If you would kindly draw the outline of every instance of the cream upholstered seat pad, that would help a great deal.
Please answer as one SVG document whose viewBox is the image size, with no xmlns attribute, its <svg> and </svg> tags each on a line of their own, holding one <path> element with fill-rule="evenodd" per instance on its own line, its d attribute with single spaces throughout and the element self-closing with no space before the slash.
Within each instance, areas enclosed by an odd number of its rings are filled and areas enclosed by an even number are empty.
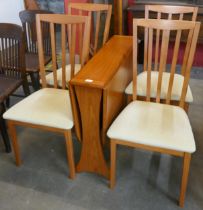
<svg viewBox="0 0 203 210">
<path fill-rule="evenodd" d="M 182 75 L 176 74 L 175 73 L 174 78 L 173 88 L 172 90 L 171 99 L 174 100 L 179 101 L 181 96 L 182 89 L 184 78 Z M 147 71 L 144 71 L 137 76 L 137 95 L 140 96 L 146 96 L 147 78 Z M 160 98 L 162 99 L 166 99 L 167 94 L 168 90 L 168 86 L 170 77 L 170 73 L 166 72 L 163 72 L 162 85 Z M 151 74 L 151 98 L 156 98 L 158 78 L 158 72 L 156 71 L 152 71 Z M 191 90 L 189 86 L 188 85 L 188 89 L 185 101 L 188 102 L 193 102 L 193 98 Z M 132 94 L 133 90 L 133 83 L 131 82 L 127 87 L 125 91 L 126 94 Z"/>
<path fill-rule="evenodd" d="M 32 94 L 15 105 L 9 109 L 4 113 L 3 118 L 6 119 L 23 122 L 30 123 L 38 125 L 50 126 L 51 127 L 65 129 L 71 129 L 73 126 L 72 114 L 69 94 L 68 90 L 57 89 L 51 88 L 44 88 Z"/>
<path fill-rule="evenodd" d="M 59 68 L 57 71 L 57 78 L 58 86 L 61 87 L 62 87 L 62 68 Z M 50 73 L 46 75 L 46 80 L 47 84 L 53 86 L 54 84 L 54 80 L 53 73 Z M 68 87 L 68 82 L 70 81 L 71 73 L 71 65 L 69 64 L 70 65 L 66 65 L 66 81 Z M 79 72 L 81 68 L 81 65 L 79 64 L 75 64 L 75 74 Z"/>
<path fill-rule="evenodd" d="M 123 110 L 112 124 L 109 129 L 107 133 L 108 137 L 115 139 L 127 141 L 157 147 L 174 150 L 192 153 L 196 150 L 194 138 L 188 117 L 184 110 L 177 106 L 156 103 L 141 101 L 133 101 Z"/>
</svg>

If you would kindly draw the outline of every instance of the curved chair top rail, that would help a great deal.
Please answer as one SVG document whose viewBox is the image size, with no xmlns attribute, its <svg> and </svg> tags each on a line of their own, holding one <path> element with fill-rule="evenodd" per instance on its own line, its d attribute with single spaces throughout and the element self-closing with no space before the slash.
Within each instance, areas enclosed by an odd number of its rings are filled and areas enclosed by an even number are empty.
<svg viewBox="0 0 203 210">
<path fill-rule="evenodd" d="M 192 13 L 192 17 L 191 20 L 195 21 L 197 17 L 198 9 L 198 7 L 184 6 L 165 5 L 164 5 L 145 5 L 145 18 L 148 18 L 149 16 L 149 12 L 157 12 L 157 18 L 160 19 L 161 17 L 161 13 L 169 14 L 168 17 L 168 19 L 172 19 L 172 15 L 179 15 L 179 19 L 183 20 L 183 15 L 185 14 Z"/>
</svg>

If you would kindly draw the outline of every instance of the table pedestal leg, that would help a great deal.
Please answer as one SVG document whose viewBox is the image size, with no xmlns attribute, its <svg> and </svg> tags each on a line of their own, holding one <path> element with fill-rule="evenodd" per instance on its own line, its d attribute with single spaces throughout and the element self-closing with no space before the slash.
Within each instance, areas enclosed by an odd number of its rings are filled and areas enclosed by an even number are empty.
<svg viewBox="0 0 203 210">
<path fill-rule="evenodd" d="M 106 161 L 104 157 L 101 139 L 102 105 L 102 91 L 104 90 L 93 88 L 75 86 L 75 91 L 79 107 L 81 117 L 82 129 L 82 148 L 80 160 L 76 168 L 77 172 L 93 172 L 101 175 L 109 179 L 109 170 Z"/>
</svg>

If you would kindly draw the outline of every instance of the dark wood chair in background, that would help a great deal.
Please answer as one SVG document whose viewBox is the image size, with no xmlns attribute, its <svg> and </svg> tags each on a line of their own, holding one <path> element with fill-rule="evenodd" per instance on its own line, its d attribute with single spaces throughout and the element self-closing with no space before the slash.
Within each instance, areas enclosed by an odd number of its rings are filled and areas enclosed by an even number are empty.
<svg viewBox="0 0 203 210">
<path fill-rule="evenodd" d="M 39 64 L 38 51 L 37 44 L 36 23 L 36 14 L 53 14 L 53 12 L 44 10 L 24 10 L 19 13 L 19 16 L 21 20 L 26 41 L 26 51 L 25 55 L 26 71 L 30 76 L 34 90 L 38 90 L 40 88 L 39 77 Z M 51 59 L 51 54 L 49 26 L 48 24 L 44 23 L 42 26 L 44 52 L 45 54 L 45 64 L 47 64 Z"/>
<path fill-rule="evenodd" d="M 15 90 L 22 85 L 24 90 L 25 95 L 29 95 L 29 89 L 26 76 L 25 69 L 25 61 L 24 57 L 25 55 L 25 51 L 23 35 L 22 28 L 19 26 L 14 24 L 0 23 L 0 128 L 3 139 L 6 147 L 6 151 L 9 152 L 11 151 L 9 140 L 7 132 L 5 123 L 2 117 L 3 112 L 5 111 L 5 107 L 4 103 Z"/>
</svg>

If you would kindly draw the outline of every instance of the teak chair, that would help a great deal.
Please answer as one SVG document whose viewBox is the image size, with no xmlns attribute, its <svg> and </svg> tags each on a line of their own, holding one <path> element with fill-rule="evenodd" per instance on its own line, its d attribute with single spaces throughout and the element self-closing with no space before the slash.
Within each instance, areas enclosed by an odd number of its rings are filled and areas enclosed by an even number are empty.
<svg viewBox="0 0 203 210">
<path fill-rule="evenodd" d="M 66 141 L 67 154 L 70 170 L 70 177 L 75 178 L 75 172 L 73 152 L 71 133 L 71 129 L 74 125 L 72 115 L 69 92 L 66 88 L 66 74 L 65 70 L 66 58 L 66 27 L 68 24 L 69 30 L 69 41 L 71 48 L 70 52 L 71 60 L 71 69 L 74 70 L 74 59 L 75 29 L 77 24 L 83 24 L 84 30 L 83 38 L 82 65 L 86 62 L 88 55 L 88 45 L 90 33 L 90 17 L 72 16 L 61 14 L 39 14 L 36 16 L 37 28 L 37 35 L 39 54 L 40 74 L 42 82 L 42 89 L 35 92 L 28 97 L 17 104 L 4 113 L 3 117 L 7 120 L 15 154 L 16 164 L 19 166 L 21 162 L 15 127 L 18 125 L 48 130 L 64 134 Z M 52 56 L 54 77 L 54 88 L 48 88 L 48 85 L 46 81 L 44 61 L 44 49 L 42 33 L 42 28 L 41 26 L 44 22 L 49 23 L 50 27 Z M 61 37 L 62 59 L 62 87 L 58 89 L 56 67 L 56 56 L 55 29 L 55 24 L 60 25 L 61 27 Z"/>
<path fill-rule="evenodd" d="M 110 181 L 110 187 L 113 188 L 115 184 L 116 152 L 117 145 L 128 146 L 156 152 L 164 153 L 176 156 L 183 157 L 183 171 L 179 203 L 180 207 L 184 205 L 185 194 L 188 178 L 191 155 L 196 149 L 195 142 L 190 123 L 187 115 L 183 109 L 184 107 L 190 74 L 191 69 L 197 42 L 200 25 L 199 22 L 175 20 L 134 19 L 133 22 L 133 100 L 119 115 L 109 128 L 107 134 L 111 141 L 111 158 Z M 138 89 L 137 68 L 137 42 L 138 38 L 137 34 L 138 28 L 144 28 L 146 33 L 148 31 L 145 35 L 148 40 L 148 49 L 146 63 L 147 67 L 146 74 L 146 101 L 138 101 L 137 98 Z M 176 65 L 182 31 L 188 30 L 189 36 L 187 43 L 189 43 L 189 52 L 187 58 L 187 63 L 185 67 L 185 71 L 180 89 L 180 96 L 179 106 L 170 105 L 170 101 L 172 98 L 172 92 L 175 81 L 175 75 Z M 160 64 L 157 73 L 157 89 L 154 103 L 150 101 L 152 92 L 151 93 L 153 71 L 152 70 L 152 60 L 153 34 L 157 29 L 162 33 L 160 59 Z M 165 84 L 163 70 L 166 64 L 168 44 L 171 31 L 176 32 L 172 63 L 169 75 L 169 84 L 167 87 L 166 104 L 162 104 L 160 103 L 162 91 L 161 90 Z M 187 53 L 187 47 L 184 52 Z"/>
<path fill-rule="evenodd" d="M 96 26 L 95 33 L 91 33 L 93 41 L 93 46 L 92 48 L 90 44 L 90 55 L 92 56 L 97 52 L 99 44 L 99 34 L 101 26 L 100 22 L 102 13 L 106 13 L 106 18 L 104 30 L 103 35 L 103 39 L 102 44 L 105 44 L 108 39 L 109 32 L 112 7 L 113 6 L 105 4 L 77 3 L 69 3 L 69 10 L 68 14 L 71 15 L 73 10 L 77 10 L 78 11 L 78 15 L 84 15 L 84 13 L 92 19 L 93 13 L 97 14 L 96 15 Z M 76 35 L 78 42 L 76 45 L 76 52 L 78 46 L 79 50 L 79 57 L 81 57 L 81 53 L 82 39 L 83 29 L 81 25 L 77 27 L 76 31 Z M 67 76 L 66 78 L 67 86 L 68 88 L 68 83 L 70 79 L 71 79 L 73 74 L 71 72 L 73 71 L 70 69 L 70 65 L 66 65 L 66 72 Z M 46 76 L 48 84 L 51 86 L 54 84 L 53 77 L 53 73 L 51 73 Z M 61 68 L 60 67 L 57 71 L 58 77 L 58 85 L 61 86 L 62 84 L 62 79 L 60 79 L 62 74 L 61 72 Z M 80 71 L 81 67 L 81 61 L 79 58 L 79 62 L 75 65 L 75 69 L 74 73 L 78 73 Z M 91 32 L 94 32 L 93 27 L 92 25 L 91 30 Z"/>
<path fill-rule="evenodd" d="M 92 24 L 91 29 L 91 47 L 90 52 L 92 56 L 98 51 L 100 45 L 99 44 L 100 33 L 102 33 L 102 29 L 101 26 L 103 26 L 102 22 L 102 14 L 105 13 L 106 13 L 106 17 L 103 32 L 102 45 L 105 44 L 108 39 L 109 35 L 110 24 L 112 11 L 112 6 L 107 4 L 84 3 L 69 3 L 68 8 L 68 14 L 72 14 L 73 11 L 75 11 L 79 14 L 77 15 L 87 15 L 91 17 L 91 22 L 96 24 Z M 78 32 L 81 33 L 82 33 L 82 29 L 81 26 Z M 81 40 L 79 40 L 79 43 L 81 43 Z"/>
<path fill-rule="evenodd" d="M 53 12 L 44 10 L 24 10 L 19 13 L 19 16 L 22 23 L 24 34 L 25 32 L 26 46 L 26 52 L 25 57 L 26 67 L 26 71 L 30 76 L 34 90 L 38 90 L 40 88 L 39 77 L 39 66 L 38 51 L 37 44 L 36 23 L 36 14 L 53 14 Z M 51 59 L 51 43 L 49 30 L 49 26 L 47 23 L 43 23 L 45 24 L 42 24 L 43 36 L 43 43 L 44 51 L 45 55 L 46 55 L 44 60 L 46 65 Z"/>
<path fill-rule="evenodd" d="M 168 19 L 168 20 L 172 19 L 183 20 L 186 18 L 188 19 L 188 16 L 191 15 L 191 21 L 195 21 L 197 16 L 198 7 L 177 6 L 165 5 L 145 5 L 145 19 L 153 18 L 157 16 L 157 20 L 162 19 Z M 154 40 L 155 44 L 153 47 L 153 64 L 154 64 L 152 68 L 154 71 L 152 75 L 152 85 L 151 90 L 153 99 L 156 94 L 157 76 L 157 72 L 159 64 L 158 60 L 160 56 L 160 30 L 156 30 L 156 33 L 153 34 L 157 38 Z M 145 31 L 144 46 L 144 57 L 143 72 L 138 75 L 138 85 L 137 94 L 141 100 L 145 100 L 146 94 L 146 84 L 145 82 L 147 66 L 146 67 L 147 61 L 148 46 L 147 31 Z M 174 88 L 172 92 L 172 99 L 171 104 L 178 104 L 180 97 L 180 91 L 178 91 L 181 80 L 184 78 L 180 75 L 184 75 L 185 67 L 187 63 L 187 59 L 190 47 L 190 43 L 188 41 L 186 52 L 184 55 L 182 68 L 181 69 L 181 74 L 175 74 L 175 81 Z M 186 102 L 184 108 L 186 112 L 188 111 L 189 103 L 193 102 L 193 98 L 192 93 L 190 87 L 188 87 L 188 91 L 186 97 Z M 125 91 L 128 97 L 128 101 L 132 101 L 132 92 L 133 92 L 132 88 L 133 84 L 132 85 L 132 81 L 127 87 Z M 162 102 L 166 103 L 165 102 L 167 89 L 163 88 L 161 95 Z M 165 71 L 163 75 L 163 79 L 168 85 L 169 79 L 169 74 Z M 171 36 L 171 45 L 173 41 L 174 36 Z M 191 32 L 188 38 L 189 40 L 192 36 Z M 181 41 L 186 41 L 184 36 Z M 171 62 L 166 60 L 166 64 Z M 165 67 L 164 71 L 167 69 Z"/>
<path fill-rule="evenodd" d="M 11 151 L 9 140 L 5 123 L 2 117 L 2 115 L 5 110 L 5 101 L 8 100 L 11 95 L 22 85 L 24 92 L 26 96 L 30 94 L 25 71 L 25 62 L 24 58 L 25 54 L 25 49 L 22 28 L 19 26 L 14 24 L 4 23 L 0 23 L 0 128 L 7 152 Z"/>
</svg>

